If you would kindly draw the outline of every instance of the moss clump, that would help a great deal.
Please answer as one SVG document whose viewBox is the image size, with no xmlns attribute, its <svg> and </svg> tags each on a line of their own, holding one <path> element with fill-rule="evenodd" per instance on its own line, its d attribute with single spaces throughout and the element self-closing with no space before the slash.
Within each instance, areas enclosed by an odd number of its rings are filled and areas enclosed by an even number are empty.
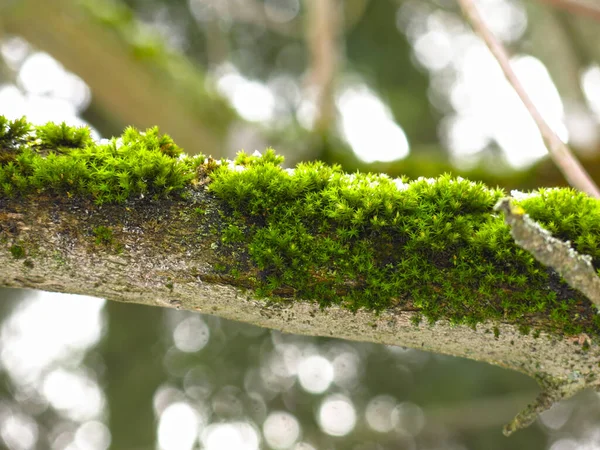
<svg viewBox="0 0 600 450">
<path fill-rule="evenodd" d="M 189 158 L 180 158 L 181 150 L 167 135 L 160 135 L 157 128 L 149 129 L 144 133 L 131 128 L 126 129 L 121 137 L 102 144 L 92 142 L 87 128 L 78 128 L 50 123 L 37 127 L 31 132 L 24 121 L 8 122 L 0 119 L 0 175 L 0 196 L 13 196 L 18 194 L 39 193 L 65 194 L 69 197 L 78 196 L 92 198 L 98 205 L 108 202 L 122 203 L 130 197 L 148 195 L 158 197 L 181 191 L 195 176 L 197 167 L 203 162 L 203 157 Z"/>
<path fill-rule="evenodd" d="M 113 230 L 105 226 L 98 226 L 92 230 L 95 237 L 95 243 L 98 245 L 109 245 L 113 243 Z"/>
<path fill-rule="evenodd" d="M 10 252 L 14 259 L 21 259 L 25 257 L 27 255 L 23 246 L 18 244 L 13 244 L 9 249 Z"/>
<path fill-rule="evenodd" d="M 588 300 L 562 283 L 555 274 L 535 261 L 531 255 L 515 245 L 501 217 L 492 212 L 493 205 L 504 193 L 477 183 L 444 175 L 436 179 L 394 180 L 384 175 L 343 173 L 338 166 L 329 167 L 321 163 L 301 163 L 293 171 L 280 168 L 281 159 L 271 149 L 262 156 L 239 155 L 232 165 L 219 167 L 212 174 L 211 191 L 230 206 L 236 216 L 245 219 L 249 255 L 257 270 L 261 294 L 269 295 L 285 292 L 299 297 L 316 300 L 323 306 L 335 304 L 355 310 L 362 308 L 377 310 L 396 307 L 417 310 L 432 322 L 441 318 L 472 325 L 485 320 L 507 320 L 521 324 L 524 332 L 542 317 L 550 317 L 550 328 L 572 333 L 588 330 L 598 331 L 600 323 Z M 593 256 L 598 268 L 598 249 L 591 245 L 600 234 L 588 220 L 576 226 L 568 224 L 578 220 L 577 208 L 600 218 L 598 202 L 564 188 L 550 200 L 562 203 L 547 219 L 559 223 L 560 216 L 574 217 L 560 227 L 562 238 L 578 242 Z M 533 204 L 542 209 L 552 191 L 546 191 L 539 198 L 521 202 L 526 210 Z M 537 220 L 535 207 L 531 215 Z M 227 228 L 224 236 L 232 234 Z"/>
<path fill-rule="evenodd" d="M 0 116 L 0 149 L 12 149 L 17 148 L 27 142 L 27 138 L 32 127 L 26 120 L 25 118 L 16 119 L 12 121 L 3 116 Z"/>
<path fill-rule="evenodd" d="M 519 203 L 531 217 L 542 225 L 557 238 L 565 241 L 569 240 L 578 252 L 590 255 L 593 259 L 593 263 L 596 269 L 600 269 L 600 202 L 584 194 L 570 189 L 539 189 L 539 195 L 529 197 Z"/>
<path fill-rule="evenodd" d="M 0 166 L 14 160 L 18 148 L 26 143 L 32 126 L 23 118 L 10 121 L 5 116 L 0 116 Z"/>
<path fill-rule="evenodd" d="M 36 127 L 38 143 L 39 146 L 46 149 L 53 149 L 60 153 L 65 153 L 64 149 L 77 148 L 82 148 L 93 144 L 89 128 L 85 127 L 71 127 L 64 122 L 60 124 L 47 123 L 47 125 Z"/>
<path fill-rule="evenodd" d="M 223 230 L 221 239 L 223 243 L 232 243 L 243 242 L 245 239 L 245 234 L 241 227 L 236 224 L 230 224 Z"/>
</svg>

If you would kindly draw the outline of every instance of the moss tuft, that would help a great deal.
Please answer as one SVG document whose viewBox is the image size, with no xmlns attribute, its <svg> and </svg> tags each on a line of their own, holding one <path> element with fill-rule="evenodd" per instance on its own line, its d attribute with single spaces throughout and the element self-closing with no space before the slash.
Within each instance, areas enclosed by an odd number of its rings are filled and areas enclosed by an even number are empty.
<svg viewBox="0 0 600 450">
<path fill-rule="evenodd" d="M 98 226 L 92 230 L 95 237 L 95 243 L 98 245 L 111 245 L 113 242 L 113 230 L 105 226 Z"/>
<path fill-rule="evenodd" d="M 5 116 L 0 116 L 0 149 L 14 149 L 26 143 L 27 139 L 32 127 L 24 117 L 10 121 Z"/>
<path fill-rule="evenodd" d="M 5 116 L 0 116 L 0 167 L 10 162 L 15 160 L 17 150 L 19 147 L 27 142 L 30 131 L 32 127 L 24 118 L 16 119 L 10 122 Z"/>
<path fill-rule="evenodd" d="M 159 133 L 157 128 L 152 128 L 143 133 L 131 127 L 127 129 L 119 139 L 114 139 L 104 144 L 97 144 L 92 141 L 87 128 L 70 127 L 65 124 L 56 125 L 50 123 L 36 128 L 28 138 L 34 144 L 24 145 L 24 131 L 32 127 L 25 122 L 9 123 L 0 116 L 0 130 L 4 130 L 4 142 L 0 131 L 0 144 L 11 150 L 0 154 L 0 197 L 43 192 L 69 196 L 81 196 L 93 199 L 96 204 L 111 203 L 121 203 L 134 196 L 150 195 L 157 198 L 181 191 L 195 176 L 198 167 L 204 160 L 203 156 L 180 158 L 181 150 L 169 136 Z"/>
<path fill-rule="evenodd" d="M 54 149 L 61 153 L 64 152 L 63 148 L 82 148 L 93 143 L 90 133 L 89 127 L 75 127 L 69 126 L 64 122 L 60 124 L 55 124 L 49 121 L 47 124 L 36 127 L 36 135 L 39 146 L 45 149 Z"/>
<path fill-rule="evenodd" d="M 9 249 L 12 256 L 16 259 L 21 259 L 25 257 L 26 255 L 25 249 L 22 245 L 14 244 Z"/>
</svg>

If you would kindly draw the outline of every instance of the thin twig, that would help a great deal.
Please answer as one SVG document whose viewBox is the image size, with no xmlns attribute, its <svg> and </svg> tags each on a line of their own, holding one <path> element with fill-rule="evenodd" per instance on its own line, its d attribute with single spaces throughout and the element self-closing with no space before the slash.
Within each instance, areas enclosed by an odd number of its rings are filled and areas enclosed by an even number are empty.
<svg viewBox="0 0 600 450">
<path fill-rule="evenodd" d="M 457 0 L 474 30 L 480 35 L 499 64 L 506 78 L 518 95 L 536 124 L 549 151 L 551 157 L 570 185 L 596 198 L 600 198 L 600 191 L 589 175 L 572 153 L 545 121 L 533 103 L 511 67 L 507 53 L 500 43 L 486 26 L 472 0 Z"/>
<path fill-rule="evenodd" d="M 563 9 L 571 13 L 591 18 L 597 21 L 600 21 L 600 7 L 590 2 L 581 1 L 577 0 L 538 0 L 539 2 L 550 4 L 555 7 Z"/>
</svg>

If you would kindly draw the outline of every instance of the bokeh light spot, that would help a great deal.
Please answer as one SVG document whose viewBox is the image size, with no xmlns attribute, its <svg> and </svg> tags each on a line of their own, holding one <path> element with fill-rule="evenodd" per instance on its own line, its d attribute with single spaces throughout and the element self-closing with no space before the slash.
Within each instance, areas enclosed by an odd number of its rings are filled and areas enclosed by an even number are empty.
<svg viewBox="0 0 600 450">
<path fill-rule="evenodd" d="M 314 355 L 306 358 L 301 361 L 298 367 L 298 377 L 300 384 L 303 388 L 305 390 L 312 393 L 321 393 L 327 390 L 333 380 L 334 372 L 332 364 L 325 358 L 318 355 Z"/>
<path fill-rule="evenodd" d="M 300 435 L 300 425 L 295 416 L 286 412 L 276 411 L 269 414 L 263 425 L 263 434 L 268 445 L 273 449 L 280 450 L 286 449 L 292 446 L 298 439 Z"/>
<path fill-rule="evenodd" d="M 184 450 L 193 448 L 198 436 L 199 418 L 193 409 L 187 403 L 179 402 L 167 407 L 161 414 L 158 429 L 158 434 L 159 448 L 162 450 Z"/>
<path fill-rule="evenodd" d="M 333 436 L 342 436 L 346 435 L 352 431 L 356 424 L 356 413 L 354 405 L 348 397 L 340 394 L 335 394 L 325 398 L 320 407 L 318 413 L 318 423 L 323 432 Z"/>
<path fill-rule="evenodd" d="M 225 423 L 212 424 L 207 427 L 202 434 L 201 440 L 203 445 L 203 450 L 221 450 L 225 449 L 232 450 L 259 450 L 259 435 L 256 429 L 250 424 L 246 422 L 231 422 Z"/>
<path fill-rule="evenodd" d="M 202 318 L 198 314 L 185 319 L 178 324 L 173 333 L 173 337 L 175 345 L 180 351 L 191 353 L 199 351 L 206 346 L 210 338 L 210 330 Z"/>
<path fill-rule="evenodd" d="M 409 149 L 408 141 L 403 130 L 395 121 L 387 106 L 374 94 L 364 86 L 345 89 L 338 99 L 338 106 L 341 116 L 341 124 L 342 130 L 347 140 L 358 157 L 366 162 L 381 161 L 391 161 L 402 158 L 408 155 Z"/>
<path fill-rule="evenodd" d="M 394 428 L 394 424 L 392 420 L 392 415 L 397 403 L 393 397 L 386 395 L 379 395 L 370 400 L 366 407 L 365 416 L 367 423 L 372 429 L 379 432 L 386 433 L 390 431 Z"/>
</svg>

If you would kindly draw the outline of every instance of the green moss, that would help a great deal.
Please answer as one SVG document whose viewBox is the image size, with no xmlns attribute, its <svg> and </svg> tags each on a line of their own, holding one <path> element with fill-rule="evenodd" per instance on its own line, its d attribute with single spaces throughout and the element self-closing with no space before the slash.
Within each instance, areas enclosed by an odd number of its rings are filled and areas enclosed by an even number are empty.
<svg viewBox="0 0 600 450">
<path fill-rule="evenodd" d="M 17 149 L 26 143 L 32 126 L 23 118 L 10 121 L 3 116 L 0 116 L 0 167 L 10 162 L 15 160 Z"/>
<path fill-rule="evenodd" d="M 493 329 L 494 338 L 497 339 L 498 339 L 500 335 L 500 331 L 498 327 L 496 325 Z"/>
<path fill-rule="evenodd" d="M 519 330 L 521 334 L 526 335 L 528 335 L 531 331 L 531 330 L 530 326 L 523 324 L 519 326 Z"/>
<path fill-rule="evenodd" d="M 220 272 L 222 273 L 226 271 L 227 267 L 225 264 L 219 263 L 215 263 L 213 267 L 216 272 Z"/>
<path fill-rule="evenodd" d="M 93 144 L 89 128 L 85 127 L 75 127 L 69 126 L 64 122 L 60 124 L 55 124 L 50 122 L 45 125 L 36 127 L 38 143 L 42 148 L 54 149 L 61 153 L 65 153 L 64 148 L 83 148 L 89 145 Z"/>
<path fill-rule="evenodd" d="M 180 157 L 181 149 L 166 135 L 160 135 L 157 128 L 148 129 L 143 133 L 129 127 L 119 139 L 114 139 L 104 144 L 96 144 L 91 140 L 88 129 L 71 127 L 64 124 L 59 125 L 49 124 L 35 128 L 30 134 L 27 146 L 21 131 L 28 127 L 21 122 L 9 124 L 0 120 L 0 129 L 4 128 L 4 139 L 0 133 L 0 144 L 11 151 L 10 158 L 0 156 L 0 196 L 12 196 L 33 193 L 44 193 L 63 194 L 69 197 L 80 196 L 91 198 L 99 205 L 105 203 L 122 203 L 130 197 L 149 195 L 156 198 L 179 192 L 194 179 L 197 168 L 203 161 L 203 157 Z"/>
<path fill-rule="evenodd" d="M 95 243 L 98 245 L 111 245 L 113 242 L 113 230 L 105 226 L 98 226 L 92 230 L 95 237 Z"/>
<path fill-rule="evenodd" d="M 27 138 L 32 127 L 26 120 L 25 118 L 16 119 L 12 121 L 3 116 L 0 116 L 0 148 L 7 149 L 15 148 L 26 143 L 27 142 Z"/>
<path fill-rule="evenodd" d="M 223 234 L 221 239 L 223 243 L 232 243 L 241 242 L 244 240 L 245 236 L 244 232 L 241 227 L 236 224 L 230 224 L 224 229 Z"/>
<path fill-rule="evenodd" d="M 446 174 L 435 179 L 392 179 L 384 174 L 345 173 L 338 167 L 316 162 L 299 164 L 293 171 L 281 168 L 282 158 L 270 149 L 260 156 L 241 153 L 231 162 L 186 157 L 168 136 L 161 135 L 155 127 L 143 133 L 129 127 L 120 138 L 101 145 L 89 141 L 84 132 L 61 125 L 31 128 L 24 122 L 10 122 L 0 120 L 0 142 L 3 149 L 11 149 L 13 159 L 0 163 L 0 197 L 43 194 L 86 198 L 98 203 L 121 203 L 140 196 L 165 197 L 191 202 L 195 191 L 208 185 L 221 219 L 210 224 L 207 211 L 193 203 L 188 218 L 204 222 L 217 238 L 210 246 L 221 259 L 212 266 L 236 285 L 253 288 L 258 296 L 312 299 L 324 307 L 335 304 L 355 311 L 362 308 L 377 311 L 393 308 L 416 311 L 414 322 L 444 320 L 473 326 L 484 321 L 513 322 L 538 334 L 541 323 L 546 330 L 570 334 L 600 332 L 600 319 L 587 299 L 567 286 L 555 273 L 536 262 L 531 255 L 515 245 L 501 216 L 493 212 L 493 206 L 505 192 Z M 518 203 L 536 220 L 563 240 L 570 240 L 578 251 L 591 255 L 594 266 L 600 270 L 600 202 L 570 189 L 547 189 Z M 109 228 L 94 231 L 98 243 L 109 243 L 113 238 Z M 186 201 L 180 196 L 187 189 Z"/>
<path fill-rule="evenodd" d="M 301 163 L 292 171 L 280 168 L 281 158 L 269 149 L 263 156 L 238 155 L 233 166 L 222 165 L 212 172 L 211 191 L 232 209 L 231 216 L 244 219 L 248 252 L 257 273 L 260 294 L 271 297 L 275 294 L 316 300 L 324 307 L 335 304 L 354 310 L 365 308 L 377 311 L 396 307 L 417 310 L 431 323 L 443 317 L 455 323 L 474 325 L 486 320 L 514 321 L 525 334 L 544 317 L 550 317 L 549 328 L 569 333 L 600 329 L 589 301 L 562 282 L 553 272 L 537 263 L 531 255 L 515 245 L 502 218 L 492 212 L 492 207 L 505 192 L 446 175 L 434 179 L 394 180 L 382 174 L 345 174 L 336 166 L 327 166 L 321 163 Z M 580 250 L 592 255 L 598 268 L 600 252 L 595 244 L 600 234 L 600 209 L 597 201 L 568 189 L 542 191 L 539 196 L 520 202 L 536 221 L 559 224 L 562 216 L 569 220 L 557 227 L 562 239 L 570 239 Z M 222 233 L 226 240 L 237 227 L 234 223 Z"/>
<path fill-rule="evenodd" d="M 13 244 L 9 249 L 10 252 L 14 259 L 21 259 L 25 257 L 27 255 L 23 246 L 18 244 Z"/>
</svg>

